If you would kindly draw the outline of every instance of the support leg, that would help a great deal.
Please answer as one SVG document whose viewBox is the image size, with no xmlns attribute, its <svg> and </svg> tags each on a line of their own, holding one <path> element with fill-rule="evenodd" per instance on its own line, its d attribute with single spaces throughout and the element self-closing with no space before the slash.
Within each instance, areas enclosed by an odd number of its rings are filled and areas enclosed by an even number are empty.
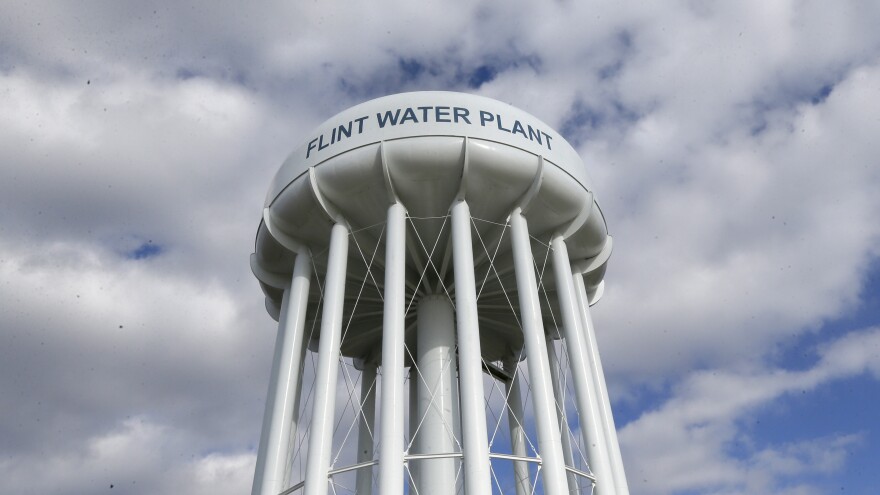
<svg viewBox="0 0 880 495">
<path fill-rule="evenodd" d="M 326 495 L 328 488 L 328 475 L 332 445 L 332 437 L 335 415 L 335 404 L 343 313 L 344 293 L 348 251 L 348 227 L 338 223 L 332 227 L 324 294 L 324 300 L 315 384 L 315 392 L 304 489 L 304 495 Z"/>
<path fill-rule="evenodd" d="M 615 493 L 613 474 L 610 470 L 606 447 L 607 439 L 601 425 L 601 415 L 599 401 L 591 367 L 589 362 L 587 342 L 584 337 L 578 304 L 571 275 L 571 266 L 564 240 L 558 236 L 551 241 L 553 265 L 557 291 L 563 323 L 563 330 L 568 350 L 570 366 L 584 439 L 591 469 L 596 477 L 596 495 L 611 495 Z"/>
<path fill-rule="evenodd" d="M 311 270 L 311 258 L 307 251 L 296 256 L 290 287 L 284 291 L 275 348 L 260 445 L 258 453 L 252 495 L 276 495 L 286 488 L 289 450 L 289 445 L 296 431 L 297 399 L 301 377 L 301 368 L 304 345 L 304 323 L 307 309 Z"/>
<path fill-rule="evenodd" d="M 518 360 L 517 356 L 510 356 L 504 362 L 504 370 L 513 378 L 507 382 L 507 390 L 508 422 L 511 441 L 511 451 L 513 455 L 520 457 L 527 457 L 526 440 L 524 427 L 525 421 L 520 383 L 522 379 L 516 371 Z M 513 461 L 513 472 L 515 480 L 516 495 L 531 495 L 531 483 L 528 465 L 523 461 Z"/>
<path fill-rule="evenodd" d="M 461 417 L 466 493 L 491 493 L 491 470 L 489 455 L 482 374 L 482 361 L 480 344 L 471 231 L 471 217 L 467 202 L 459 201 L 451 208 L 452 224 L 452 235 L 455 289 L 457 334 L 459 358 L 459 377 L 461 393 Z"/>
<path fill-rule="evenodd" d="M 404 472 L 404 389 L 405 369 L 404 365 L 405 307 L 406 282 L 405 278 L 406 256 L 406 211 L 398 202 L 388 208 L 385 266 L 384 318 L 382 344 L 382 388 L 380 413 L 381 429 L 379 460 L 379 494 L 398 495 L 403 494 Z"/>
<path fill-rule="evenodd" d="M 614 481 L 617 495 L 629 495 L 628 487 L 612 413 L 601 361 L 599 355 L 594 326 L 590 315 L 589 304 L 582 275 L 578 273 L 572 276 L 579 307 L 583 330 L 583 335 L 586 348 L 586 356 L 588 357 L 594 384 L 597 393 L 602 427 L 607 440 L 607 450 L 610 461 L 610 468 Z"/>
<path fill-rule="evenodd" d="M 559 421 L 564 458 L 567 466 L 575 467 L 572 447 L 565 414 L 564 391 L 560 369 L 560 365 L 557 353 L 554 339 L 547 338 L 546 342 L 551 376 L 551 380 L 554 386 L 554 394 L 557 399 L 557 410 Z M 569 489 L 569 493 L 579 495 L 580 491 L 579 487 L 580 483 L 577 475 L 567 471 L 567 477 Z"/>
<path fill-rule="evenodd" d="M 523 328 L 524 344 L 532 389 L 534 410 L 540 455 L 542 459 L 541 469 L 544 483 L 544 493 L 548 495 L 561 495 L 567 493 L 567 485 L 562 448 L 549 369 L 547 352 L 531 247 L 527 222 L 517 207 L 510 217 L 512 245 L 517 286 L 521 314 L 520 318 Z"/>
<path fill-rule="evenodd" d="M 361 374 L 361 414 L 359 420 L 357 463 L 372 461 L 373 456 L 374 434 L 376 365 L 370 362 L 366 362 Z M 372 491 L 373 467 L 369 466 L 358 470 L 356 478 L 356 494 L 361 495 L 371 495 Z"/>
</svg>

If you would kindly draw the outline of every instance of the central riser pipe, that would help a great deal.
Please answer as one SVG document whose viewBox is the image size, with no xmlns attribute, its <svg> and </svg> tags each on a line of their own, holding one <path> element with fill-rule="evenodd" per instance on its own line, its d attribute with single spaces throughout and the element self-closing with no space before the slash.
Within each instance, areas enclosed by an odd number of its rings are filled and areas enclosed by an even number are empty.
<svg viewBox="0 0 880 495">
<path fill-rule="evenodd" d="M 457 369 L 455 354 L 455 330 L 453 309 L 446 296 L 431 295 L 421 300 L 418 307 L 417 322 L 417 357 L 418 377 L 417 396 L 418 430 L 415 437 L 414 450 L 416 454 L 446 454 L 458 451 L 456 426 L 458 411 Z M 456 493 L 456 476 L 458 460 L 453 458 L 439 458 L 413 461 L 419 463 L 417 486 L 419 495 L 451 495 Z"/>
</svg>

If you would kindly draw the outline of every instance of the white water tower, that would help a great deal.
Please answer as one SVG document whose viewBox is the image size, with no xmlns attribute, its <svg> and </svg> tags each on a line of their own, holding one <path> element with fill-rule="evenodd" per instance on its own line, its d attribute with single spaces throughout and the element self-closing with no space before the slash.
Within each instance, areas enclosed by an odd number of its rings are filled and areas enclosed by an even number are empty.
<svg viewBox="0 0 880 495">
<path fill-rule="evenodd" d="M 306 494 L 440 495 L 467 494 L 629 494 L 589 308 L 602 296 L 604 272 L 613 244 L 581 158 L 563 138 L 537 118 L 501 102 L 473 95 L 445 92 L 417 92 L 384 97 L 352 107 L 322 124 L 282 165 L 269 189 L 250 264 L 265 294 L 267 310 L 279 324 L 253 489 L 253 495 Z"/>
</svg>

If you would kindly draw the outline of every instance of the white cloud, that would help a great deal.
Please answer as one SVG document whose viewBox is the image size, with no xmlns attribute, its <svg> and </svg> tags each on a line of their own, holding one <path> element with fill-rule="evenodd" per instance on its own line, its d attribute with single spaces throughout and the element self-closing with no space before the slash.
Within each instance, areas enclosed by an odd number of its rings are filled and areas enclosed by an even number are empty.
<svg viewBox="0 0 880 495">
<path fill-rule="evenodd" d="M 878 147 L 869 136 L 880 131 L 880 123 L 873 117 L 880 109 L 880 98 L 871 90 L 880 84 L 880 68 L 873 66 L 854 71 L 819 105 L 804 104 L 757 136 L 740 133 L 721 143 L 710 143 L 686 156 L 683 148 L 674 168 L 682 170 L 677 175 L 657 176 L 658 183 L 648 188 L 641 182 L 634 186 L 624 183 L 637 168 L 617 176 L 603 175 L 613 197 L 603 195 L 617 243 L 606 300 L 597 309 L 601 329 L 614 329 L 601 336 L 615 366 L 642 375 L 649 369 L 679 370 L 696 362 L 704 365 L 762 355 L 792 335 L 816 328 L 821 322 L 857 305 L 864 270 L 876 255 L 880 228 L 875 220 L 880 211 L 880 199 L 872 191 L 880 185 L 875 162 Z M 633 337 L 652 344 L 633 348 Z M 643 131 L 637 125 L 633 137 Z"/>
<path fill-rule="evenodd" d="M 211 454 L 199 460 L 182 473 L 183 478 L 180 482 L 170 483 L 167 489 L 171 491 L 178 489 L 177 487 L 190 487 L 185 493 L 204 494 L 220 494 L 224 493 L 235 494 L 245 493 L 250 489 L 253 477 L 255 457 L 252 453 L 229 455 Z"/>
<path fill-rule="evenodd" d="M 4 392 L 0 401 L 7 412 L 0 423 L 4 432 L 0 452 L 32 452 L 51 444 L 63 451 L 80 441 L 82 435 L 96 435 L 108 424 L 128 416 L 145 415 L 172 422 L 177 428 L 190 428 L 202 446 L 247 445 L 257 431 L 266 386 L 253 386 L 265 379 L 269 363 L 259 350 L 271 348 L 271 324 L 263 317 L 260 297 L 238 301 L 238 295 L 211 280 L 199 281 L 167 274 L 156 260 L 128 261 L 109 251 L 59 244 L 34 253 L 4 245 L 0 251 L 0 299 L 6 302 L 0 313 L 3 323 L 0 383 Z"/>
<path fill-rule="evenodd" d="M 706 493 L 777 493 L 784 487 L 797 485 L 797 476 L 806 473 L 833 473 L 843 467 L 848 449 L 862 440 L 860 432 L 843 432 L 831 438 L 813 438 L 758 450 L 751 448 L 744 454 L 730 453 L 733 443 L 749 445 L 751 439 L 740 423 L 750 415 L 789 394 L 810 392 L 821 385 L 855 376 L 880 367 L 880 329 L 874 328 L 848 334 L 824 348 L 816 365 L 803 371 L 788 371 L 780 369 L 730 370 L 717 369 L 693 372 L 675 387 L 670 398 L 657 409 L 646 412 L 621 430 L 620 439 L 627 456 L 627 474 L 638 493 L 659 494 L 695 491 Z"/>
<path fill-rule="evenodd" d="M 50 493 L 82 494 L 105 493 L 157 493 L 234 494 L 246 492 L 251 485 L 255 457 L 253 453 L 190 453 L 186 442 L 189 431 L 180 431 L 136 417 L 86 440 L 83 445 L 68 449 L 49 444 L 39 455 L 26 455 L 7 460 L 0 461 L 0 473 L 4 480 L 4 489 L 11 493 L 27 494 Z"/>
</svg>

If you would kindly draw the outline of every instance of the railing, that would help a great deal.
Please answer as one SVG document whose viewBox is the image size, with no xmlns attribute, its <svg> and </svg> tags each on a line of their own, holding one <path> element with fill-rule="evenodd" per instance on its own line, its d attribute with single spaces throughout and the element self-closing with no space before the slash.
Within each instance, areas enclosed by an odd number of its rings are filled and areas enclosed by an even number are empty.
<svg viewBox="0 0 880 495">
<path fill-rule="evenodd" d="M 519 456 L 511 454 L 495 453 L 490 453 L 488 458 L 530 463 L 540 466 L 542 462 L 541 458 L 537 457 Z M 463 458 L 463 453 L 443 453 L 439 454 L 411 454 L 403 456 L 405 461 L 434 459 L 455 458 Z M 330 470 L 328 473 L 328 479 L 334 475 L 357 470 L 374 466 L 378 464 L 378 460 L 376 459 L 370 461 L 359 463 Z M 593 475 L 585 471 L 569 466 L 565 466 L 565 470 L 577 476 L 585 478 L 595 483 L 596 479 Z M 281 495 L 289 495 L 294 493 L 304 487 L 304 481 L 303 480 L 278 494 Z"/>
</svg>

